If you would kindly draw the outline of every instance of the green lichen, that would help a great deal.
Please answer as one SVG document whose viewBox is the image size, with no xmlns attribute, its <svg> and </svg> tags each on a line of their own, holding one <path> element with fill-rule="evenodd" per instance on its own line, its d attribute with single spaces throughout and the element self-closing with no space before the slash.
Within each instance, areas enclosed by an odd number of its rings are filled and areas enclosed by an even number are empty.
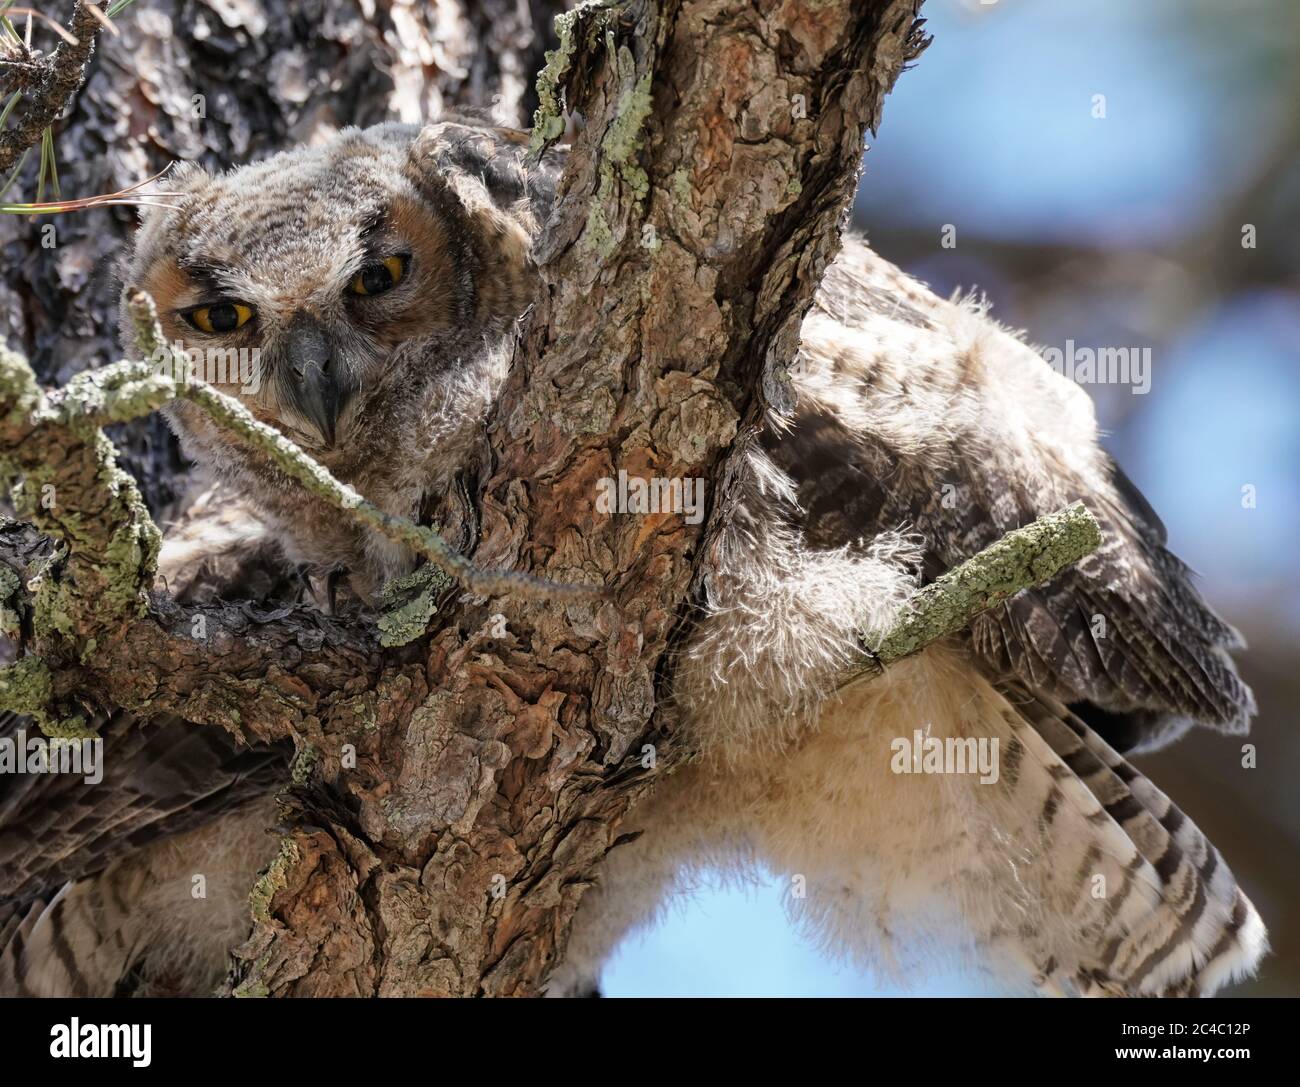
<svg viewBox="0 0 1300 1087">
<path fill-rule="evenodd" d="M 39 715 L 45 712 L 53 700 L 53 687 L 51 673 L 43 661 L 36 657 L 26 657 L 0 667 L 0 707 L 20 714 Z"/>
<path fill-rule="evenodd" d="M 153 585 L 161 543 L 161 534 L 151 518 L 133 478 L 116 464 L 116 452 L 110 440 L 100 431 L 95 432 L 95 451 L 100 466 L 99 485 L 115 498 L 118 514 L 116 524 L 103 554 L 108 583 L 97 605 L 99 609 L 107 608 L 111 614 L 144 613 L 147 607 L 146 591 Z"/>
<path fill-rule="evenodd" d="M 243 982 L 232 990 L 232 995 L 237 998 L 266 998 L 270 997 L 270 990 L 263 981 L 256 979 L 250 979 Z M 256 963 L 258 969 L 265 967 L 270 958 L 269 953 Z"/>
<path fill-rule="evenodd" d="M 545 52 L 545 63 L 537 78 L 536 87 L 539 105 L 535 112 L 530 144 L 531 153 L 537 154 L 565 132 L 564 87 L 577 47 L 577 31 L 580 20 L 597 15 L 605 5 L 599 0 L 578 5 L 580 6 L 556 16 L 554 26 L 558 42 L 557 49 Z"/>
<path fill-rule="evenodd" d="M 56 513 L 43 509 L 39 497 L 47 484 L 59 488 L 53 469 L 30 469 L 14 507 L 40 529 L 66 542 L 33 577 L 33 628 L 39 637 L 55 636 L 74 637 L 86 624 L 77 621 L 89 608 L 94 626 L 102 626 L 109 618 L 144 614 L 147 608 L 147 590 L 153 583 L 162 538 L 144 503 L 133 479 L 116 465 L 116 452 L 110 440 L 97 429 L 91 441 L 97 464 L 96 482 L 99 493 L 107 496 L 111 518 L 100 515 L 93 524 L 63 499 Z M 81 567 L 93 570 L 93 595 L 82 581 L 66 576 L 68 551 L 78 555 Z M 87 647 L 83 647 L 82 660 L 87 659 Z"/>
<path fill-rule="evenodd" d="M 37 657 L 29 656 L 0 667 L 0 708 L 32 717 L 45 735 L 52 739 L 78 740 L 98 738 L 98 733 L 88 726 L 84 718 L 80 715 L 64 718 L 56 712 L 52 675 L 44 661 Z"/>
<path fill-rule="evenodd" d="M 620 95 L 615 118 L 611 123 L 602 144 L 609 165 L 617 169 L 622 179 L 632 190 L 638 202 L 645 199 L 649 191 L 649 178 L 637 159 L 644 142 L 644 124 L 652 109 L 651 94 L 652 75 L 648 70 Z M 634 74 L 634 58 L 626 46 L 621 46 L 617 53 L 620 78 L 626 83 L 631 81 Z"/>
<path fill-rule="evenodd" d="M 291 783 L 295 786 L 301 786 L 307 783 L 310 779 L 321 761 L 320 751 L 310 742 L 302 741 L 291 763 L 290 772 Z"/>
<path fill-rule="evenodd" d="M 7 456 L 2 466 L 6 480 L 23 479 L 11 492 L 16 512 L 68 548 L 38 574 L 33 603 L 33 627 L 37 636 L 74 637 L 78 631 L 129 614 L 142 614 L 146 606 L 145 590 L 152 584 L 161 540 L 132 478 L 117 466 L 115 449 L 98 424 L 134 417 L 157 406 L 166 396 L 147 364 L 124 363 L 75 376 L 65 388 L 44 398 L 27 362 L 13 351 L 0 351 L 0 405 L 5 411 L 4 422 L 15 430 L 10 440 L 23 442 L 28 452 Z M 79 441 L 62 441 L 71 455 L 38 455 L 50 437 L 47 427 L 72 432 Z M 87 457 L 94 470 L 89 481 L 85 478 Z M 68 552 L 76 556 L 76 564 L 65 563 Z"/>
<path fill-rule="evenodd" d="M 0 565 L 0 634 L 15 638 L 20 633 L 21 621 L 19 611 L 21 580 L 8 566 Z"/>
<path fill-rule="evenodd" d="M 694 192 L 689 171 L 685 168 L 678 168 L 671 176 L 671 189 L 675 198 L 682 204 L 689 204 Z"/>
<path fill-rule="evenodd" d="M 70 609 L 75 612 L 77 602 L 68 587 L 57 574 L 67 550 L 59 547 L 39 566 L 29 582 L 32 593 L 33 628 L 39 638 L 61 637 L 73 638 L 76 628 Z"/>
<path fill-rule="evenodd" d="M 300 861 L 300 854 L 296 844 L 289 835 L 281 837 L 279 852 L 253 886 L 250 892 L 249 900 L 252 916 L 255 922 L 262 924 L 270 924 L 272 920 L 270 910 L 275 894 L 287 886 L 287 872 Z"/>
<path fill-rule="evenodd" d="M 612 254 L 616 244 L 613 232 L 606 219 L 602 205 L 594 199 L 588 211 L 587 221 L 582 236 L 582 242 L 585 247 L 598 253 L 604 259 Z M 605 183 L 602 179 L 602 190 Z"/>
<path fill-rule="evenodd" d="M 425 564 L 411 573 L 387 582 L 382 589 L 382 611 L 377 622 L 380 633 L 380 644 L 386 647 L 402 646 L 420 637 L 437 611 L 438 598 L 452 585 L 452 578 L 431 564 Z"/>
<path fill-rule="evenodd" d="M 50 397 L 50 402 L 36 415 L 36 420 L 74 428 L 85 433 L 91 428 L 140 418 L 164 406 L 175 398 L 176 383 L 157 368 L 145 362 L 122 360 L 102 368 L 82 372 L 72 377 L 64 387 Z"/>
<path fill-rule="evenodd" d="M 555 18 L 558 47 L 546 53 L 546 63 L 537 79 L 538 108 L 535 113 L 530 148 L 535 155 L 563 134 L 565 126 L 564 90 L 580 43 L 592 48 L 603 37 L 621 89 L 613 117 L 602 138 L 597 190 L 592 199 L 582 239 L 583 246 L 608 259 L 617 241 L 605 211 L 616 199 L 620 185 L 628 187 L 638 208 L 649 195 L 650 179 L 637 159 L 644 143 L 644 124 L 651 111 L 651 72 L 636 76 L 636 59 L 627 45 L 618 45 L 610 24 L 610 5 L 600 0 L 593 0 Z"/>
<path fill-rule="evenodd" d="M 28 416 L 41 402 L 41 390 L 33 371 L 24 357 L 0 344 L 0 408 L 9 420 Z"/>
<path fill-rule="evenodd" d="M 36 719 L 44 735 L 53 740 L 77 741 L 100 738 L 99 733 L 86 722 L 85 718 L 79 715 L 64 719 L 54 719 L 44 715 L 37 715 Z"/>
<path fill-rule="evenodd" d="M 615 116 L 603 138 L 597 190 L 592 199 L 582 240 L 583 245 L 608 260 L 616 245 L 615 236 L 603 210 L 615 203 L 620 186 L 630 188 L 635 206 L 639 209 L 649 195 L 649 177 L 637 159 L 644 143 L 644 124 L 651 111 L 651 73 L 647 72 L 634 81 L 634 60 L 630 51 L 624 46 L 615 50 L 611 35 L 608 42 L 624 87 L 617 104 Z"/>
<path fill-rule="evenodd" d="M 863 645 L 879 664 L 889 664 L 967 626 L 976 616 L 1023 589 L 1043 583 L 1096 549 L 1101 543 L 1100 526 L 1083 504 L 1078 502 L 1010 533 L 915 593 L 903 615 L 875 648 Z"/>
</svg>

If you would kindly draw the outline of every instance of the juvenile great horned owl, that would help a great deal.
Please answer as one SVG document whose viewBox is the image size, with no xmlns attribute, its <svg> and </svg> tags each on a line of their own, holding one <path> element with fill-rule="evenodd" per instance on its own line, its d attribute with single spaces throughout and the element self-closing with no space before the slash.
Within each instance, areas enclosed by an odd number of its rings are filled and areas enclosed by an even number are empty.
<svg viewBox="0 0 1300 1087">
<path fill-rule="evenodd" d="M 447 123 L 425 128 L 394 124 L 345 133 L 323 147 L 287 152 L 220 178 L 184 167 L 168 186 L 185 194 L 178 211 L 148 216 L 140 232 L 125 280 L 153 295 L 167 340 L 207 359 L 213 350 L 258 352 L 253 370 L 215 372 L 217 387 L 242 398 L 257 417 L 280 428 L 323 465 L 385 511 L 416 516 L 425 496 L 445 493 L 463 464 L 510 358 L 516 324 L 531 300 L 530 236 L 549 211 L 558 155 L 528 172 L 521 165 L 527 137 L 513 131 Z M 282 534 L 288 557 L 317 575 L 347 570 L 359 595 L 370 597 L 386 577 L 406 571 L 413 559 L 384 538 L 361 533 L 248 452 L 191 405 L 181 402 L 168 409 L 188 454 L 251 500 Z M 129 316 L 123 311 L 123 337 L 132 336 Z"/>
<path fill-rule="evenodd" d="M 805 321 L 794 376 L 798 407 L 748 448 L 744 496 L 716 543 L 706 606 L 678 658 L 673 696 L 699 760 L 667 780 L 631 816 L 579 909 L 551 994 L 589 993 L 618 938 L 649 916 L 695 866 L 763 867 L 801 880 L 795 918 L 812 936 L 886 973 L 909 977 L 936 944 L 963 953 L 1020 986 L 1058 994 L 1206 994 L 1254 969 L 1265 949 L 1263 924 L 1212 844 L 1122 753 L 1166 744 L 1192 724 L 1243 732 L 1254 705 L 1226 653 L 1240 641 L 1202 602 L 1145 501 L 1099 448 L 1090 400 L 971 301 L 945 301 L 848 238 Z M 455 482 L 499 387 L 533 284 L 527 249 L 554 196 L 548 169 L 527 164 L 518 135 L 456 124 L 359 130 L 214 179 L 194 169 L 177 178 L 185 197 L 175 210 L 150 213 L 126 278 L 155 296 L 169 337 L 189 347 L 260 346 L 263 386 L 245 402 L 386 510 L 411 517 Z M 48 887 L 30 875 L 21 893 L 39 895 L 0 964 L 0 977 L 29 992 L 112 991 L 130 974 L 164 973 L 169 955 L 158 946 L 162 896 L 137 891 L 183 877 L 167 839 L 136 851 L 125 841 L 107 869 L 46 866 Z M 1023 592 L 961 634 L 899 663 L 871 683 L 839 688 L 859 641 L 885 632 L 917 587 L 1017 526 L 1080 499 L 1103 524 L 1103 547 L 1046 587 Z M 345 570 L 363 597 L 411 561 L 391 545 L 343 526 L 181 404 L 172 417 L 193 457 L 250 503 L 292 561 L 325 573 Z M 226 878 L 228 919 L 183 962 L 182 984 L 198 990 L 216 981 L 262 851 L 242 847 Z M 897 745 L 922 731 L 928 740 L 997 745 L 996 774 L 897 773 Z M 247 835 L 263 810 L 246 804 L 238 815 L 187 832 L 186 852 Z M 187 556 L 202 535 L 191 529 L 168 553 Z"/>
</svg>

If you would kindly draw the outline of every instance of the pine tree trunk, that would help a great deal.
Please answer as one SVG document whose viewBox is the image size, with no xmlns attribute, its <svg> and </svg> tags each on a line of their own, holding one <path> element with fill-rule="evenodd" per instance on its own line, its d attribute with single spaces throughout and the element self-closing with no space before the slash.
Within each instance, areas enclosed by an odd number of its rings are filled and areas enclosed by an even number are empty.
<svg viewBox="0 0 1300 1087">
<path fill-rule="evenodd" d="M 433 633 L 403 650 L 382 653 L 358 631 L 320 642 L 323 624 L 286 618 L 255 647 L 233 647 L 218 703 L 206 695 L 217 676 L 180 658 L 146 705 L 259 738 L 297 741 L 292 830 L 253 895 L 254 934 L 240 951 L 232 992 L 254 995 L 535 995 L 560 954 L 575 909 L 630 805 L 687 757 L 666 702 L 673 650 L 716 567 L 712 528 L 728 516 L 738 458 L 766 409 L 785 407 L 800 322 L 839 243 L 839 229 L 859 173 L 864 130 L 878 121 L 883 97 L 920 45 L 914 0 L 678 0 L 584 5 L 566 25 L 541 84 L 542 132 L 563 131 L 559 102 L 580 119 L 557 211 L 535 247 L 543 281 L 475 479 L 439 513 L 446 536 L 469 542 L 477 563 L 607 587 L 599 604 L 559 604 L 513 598 L 446 600 Z M 409 21 L 428 8 L 395 4 L 366 21 L 317 4 L 266 12 L 253 0 L 212 4 L 140 3 L 127 11 L 121 42 L 105 42 L 64 135 L 65 189 L 102 191 L 135 181 L 168 154 L 230 163 L 340 125 L 467 99 L 519 114 L 537 57 L 536 9 L 490 4 L 459 20 L 411 39 Z M 114 288 L 94 275 L 120 244 L 124 223 L 67 222 L 54 254 L 36 254 L 30 224 L 11 225 L 0 307 L 49 380 L 111 357 Z M 195 648 L 158 622 L 132 624 L 79 672 L 80 680 L 132 710 L 145 704 L 122 672 Z M 706 481 L 708 515 L 702 525 L 672 513 L 620 518 L 598 512 L 599 481 L 628 474 Z M 160 510 L 172 497 L 175 461 L 161 456 L 159 426 L 133 432 L 129 463 Z M 193 119 L 192 94 L 205 94 L 207 118 Z M 392 80 L 375 69 L 377 58 L 394 65 Z"/>
</svg>

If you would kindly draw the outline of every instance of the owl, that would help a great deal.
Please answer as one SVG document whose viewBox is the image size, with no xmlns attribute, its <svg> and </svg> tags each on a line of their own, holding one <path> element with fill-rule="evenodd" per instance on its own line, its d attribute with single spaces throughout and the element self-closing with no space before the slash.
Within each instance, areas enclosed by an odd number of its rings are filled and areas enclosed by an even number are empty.
<svg viewBox="0 0 1300 1087">
<path fill-rule="evenodd" d="M 791 372 L 796 404 L 744 445 L 740 497 L 710 540 L 704 598 L 674 659 L 670 704 L 697 759 L 663 780 L 629 816 L 575 914 L 564 957 L 549 973 L 548 995 L 589 995 L 616 944 L 704 873 L 770 871 L 789 881 L 791 919 L 812 939 L 882 976 L 907 985 L 942 951 L 1020 991 L 1059 995 L 1205 995 L 1254 971 L 1267 948 L 1263 923 L 1212 843 L 1126 756 L 1166 745 L 1194 725 L 1240 734 L 1255 708 L 1228 654 L 1242 642 L 1204 603 L 1147 502 L 1099 446 L 1091 401 L 974 298 L 941 299 L 849 236 L 808 312 Z M 148 212 L 125 272 L 126 293 L 142 287 L 155 298 L 168 339 L 199 361 L 240 349 L 259 352 L 256 381 L 212 380 L 389 513 L 418 518 L 459 485 L 482 441 L 536 283 L 529 250 L 551 211 L 560 156 L 533 162 L 522 135 L 460 119 L 418 128 L 393 124 L 353 131 L 216 177 L 190 167 L 174 177 L 175 207 Z M 67 832 L 43 851 L 31 797 L 1 803 L 6 858 L 0 984 L 24 993 L 206 991 L 222 977 L 227 949 L 248 926 L 247 889 L 272 852 L 267 778 L 283 768 L 283 752 L 222 750 L 208 731 L 169 721 L 138 729 L 105 780 L 125 829 L 81 845 Z M 344 578 L 363 606 L 415 560 L 390 542 L 349 526 L 182 402 L 170 410 L 184 447 L 216 488 L 168 535 L 163 564 L 175 588 L 237 594 L 247 578 Z M 848 681 L 862 646 L 884 635 L 920 587 L 1013 529 L 1078 500 L 1102 525 L 1101 548 L 1044 587 L 1025 590 L 954 635 L 865 682 Z M 154 743 L 153 782 L 132 779 L 131 752 L 162 730 L 206 737 L 172 752 Z M 198 912 L 180 900 L 195 867 L 219 873 L 218 903 Z"/>
<path fill-rule="evenodd" d="M 559 155 L 525 172 L 525 134 L 448 122 L 426 128 L 395 124 L 346 132 L 321 147 L 292 150 L 220 178 L 183 166 L 168 186 L 183 196 L 176 211 L 146 217 L 126 272 L 125 281 L 153 296 L 168 343 L 182 346 L 200 376 L 243 400 L 258 419 L 279 428 L 333 473 L 389 513 L 414 516 L 427 496 L 447 492 L 480 434 L 479 424 L 507 366 L 518 321 L 531 300 L 530 239 L 553 196 Z M 168 409 L 185 451 L 238 494 L 248 495 L 285 541 L 286 558 L 315 577 L 346 571 L 357 596 L 371 600 L 385 578 L 409 570 L 414 558 L 384 538 L 359 532 L 248 451 L 192 406 L 181 401 Z M 124 306 L 121 331 L 129 345 L 134 334 Z"/>
</svg>

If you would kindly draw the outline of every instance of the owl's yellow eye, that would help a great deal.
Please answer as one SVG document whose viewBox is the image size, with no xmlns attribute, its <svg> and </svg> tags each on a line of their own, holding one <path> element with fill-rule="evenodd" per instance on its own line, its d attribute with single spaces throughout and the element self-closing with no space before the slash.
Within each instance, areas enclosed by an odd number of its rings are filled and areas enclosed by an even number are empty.
<svg viewBox="0 0 1300 1087">
<path fill-rule="evenodd" d="M 364 296 L 380 294 L 396 286 L 403 278 L 406 268 L 406 258 L 399 256 L 393 256 L 380 261 L 371 262 L 363 267 L 350 283 L 349 290 L 354 294 Z"/>
<path fill-rule="evenodd" d="M 210 334 L 222 334 L 231 332 L 247 323 L 253 316 L 252 308 L 240 302 L 224 302 L 202 307 L 184 314 L 193 326 L 201 331 Z"/>
</svg>

